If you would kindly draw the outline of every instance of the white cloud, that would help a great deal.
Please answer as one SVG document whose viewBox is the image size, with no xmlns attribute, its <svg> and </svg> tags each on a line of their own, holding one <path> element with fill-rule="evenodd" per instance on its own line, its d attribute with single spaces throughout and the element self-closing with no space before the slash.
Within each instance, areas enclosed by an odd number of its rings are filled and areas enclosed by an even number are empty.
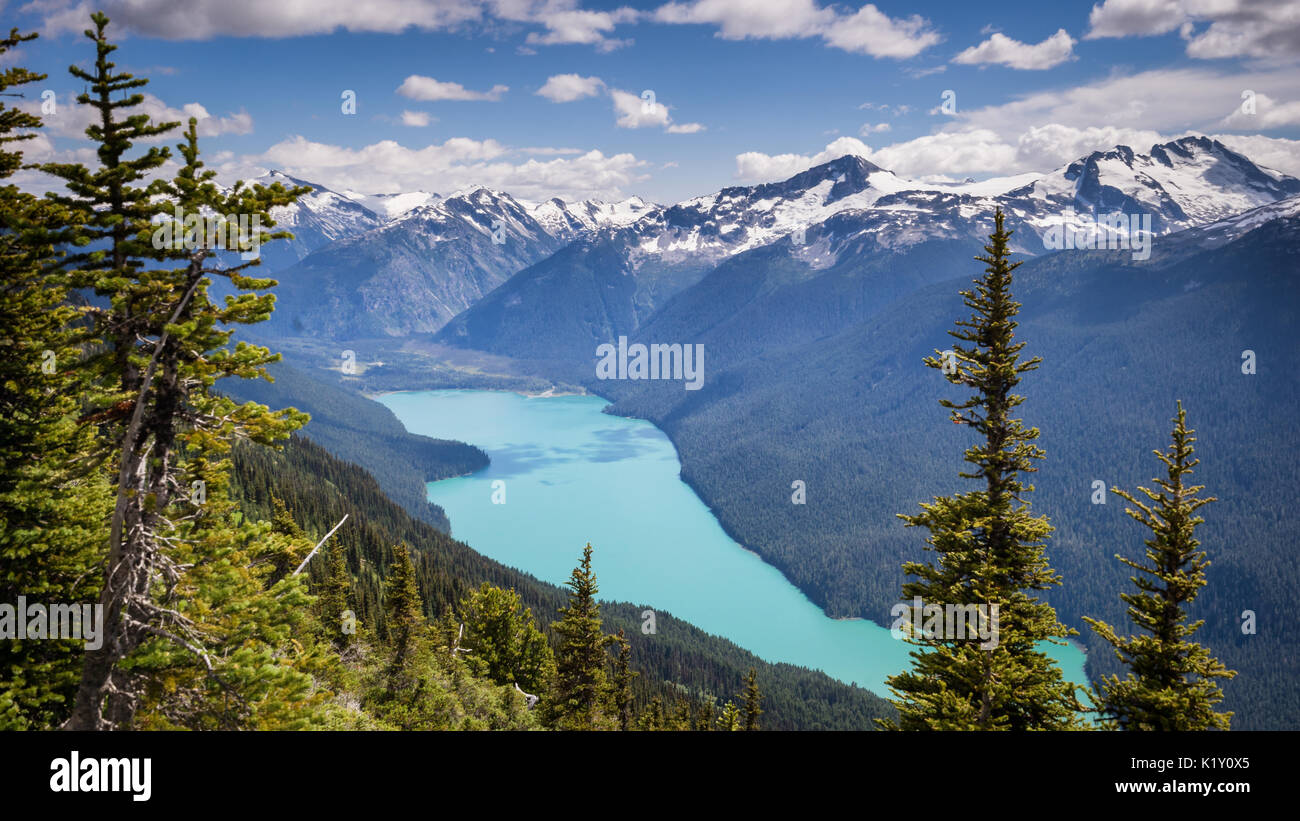
<svg viewBox="0 0 1300 821">
<path fill-rule="evenodd" d="M 998 64 L 1021 70 L 1042 70 L 1051 68 L 1071 59 L 1073 55 L 1073 47 L 1076 41 L 1062 28 L 1050 37 L 1037 44 L 1027 44 L 997 33 L 978 45 L 965 49 L 954 58 L 953 62 L 961 64 Z"/>
<path fill-rule="evenodd" d="M 1278 103 L 1265 93 L 1257 93 L 1253 95 L 1255 111 L 1248 113 L 1245 102 L 1224 119 L 1222 124 L 1226 127 L 1241 128 L 1273 128 L 1296 125 L 1300 125 L 1300 100 L 1286 103 Z"/>
<path fill-rule="evenodd" d="M 874 133 L 881 133 L 890 131 L 891 127 L 889 123 L 882 123 L 876 124 L 864 123 L 859 130 L 859 135 L 864 137 Z"/>
<path fill-rule="evenodd" d="M 1170 138 L 1160 132 L 1147 129 L 1119 128 L 1109 126 L 1080 128 L 1053 123 L 1048 125 L 1031 127 L 1015 139 L 1015 158 L 1013 164 L 1000 170 L 1006 172 L 1029 171 L 1044 171 L 1055 168 L 1097 151 L 1109 150 L 1117 145 L 1127 145 L 1143 153 L 1153 145 Z"/>
<path fill-rule="evenodd" d="M 851 52 L 868 54 L 875 57 L 910 58 L 941 41 L 940 35 L 929 27 L 929 22 L 917 15 L 906 18 L 890 18 L 869 3 L 860 9 L 855 14 L 837 19 L 822 35 L 828 44 Z"/>
<path fill-rule="evenodd" d="M 284 37 L 331 33 L 339 29 L 355 32 L 397 33 L 408 29 L 441 30 L 484 18 L 483 4 L 474 0 L 317 0 L 310 2 L 267 3 L 262 0 L 189 0 L 183 4 L 170 0 L 102 0 L 93 6 L 105 10 L 115 25 L 140 34 L 175 40 L 204 40 L 219 36 Z M 44 33 L 80 32 L 89 26 L 90 4 L 76 0 L 40 0 L 32 5 L 45 16 Z"/>
<path fill-rule="evenodd" d="M 1231 135 L 1217 134 L 1211 136 L 1233 150 L 1246 156 L 1256 163 L 1300 179 L 1300 141 L 1256 135 Z"/>
<path fill-rule="evenodd" d="M 995 132 L 985 129 L 974 129 L 966 132 L 944 132 L 886 146 L 867 155 L 872 162 L 903 176 L 942 175 L 963 176 L 973 174 L 1003 173 L 1016 167 L 1016 148 L 1005 143 Z"/>
<path fill-rule="evenodd" d="M 668 107 L 656 100 L 652 92 L 643 92 L 644 98 L 630 92 L 618 89 L 610 89 L 610 95 L 617 115 L 616 126 L 623 128 L 663 127 L 668 133 L 681 134 L 691 134 L 705 130 L 704 125 L 697 123 L 677 124 L 673 122 Z"/>
<path fill-rule="evenodd" d="M 569 102 L 599 94 L 604 87 L 603 81 L 597 76 L 585 77 L 575 73 L 555 75 L 549 77 L 544 85 L 534 93 L 538 95 L 557 103 Z"/>
<path fill-rule="evenodd" d="M 785 179 L 809 168 L 848 154 L 860 156 L 907 179 L 928 179 L 999 176 L 1031 172 L 1046 173 L 1093 153 L 1126 144 L 1139 152 L 1147 152 L 1151 146 L 1197 132 L 1160 133 L 1155 131 L 1101 127 L 1080 128 L 1050 123 L 1007 138 L 987 128 L 946 131 L 874 149 L 856 138 L 841 137 L 813 155 L 791 154 L 770 155 L 753 151 L 736 155 L 737 178 L 751 182 Z M 1216 134 L 1211 137 L 1259 164 L 1300 178 L 1300 141 L 1265 137 Z"/>
<path fill-rule="evenodd" d="M 695 2 L 672 2 L 660 7 L 655 13 L 655 19 L 661 22 L 676 24 L 713 24 L 719 27 L 718 37 L 733 40 L 752 38 L 761 39 L 780 39 L 818 35 L 834 22 L 836 15 L 833 10 L 819 7 L 814 0 L 695 0 Z"/>
<path fill-rule="evenodd" d="M 401 125 L 413 127 L 427 127 L 434 120 L 428 113 L 408 110 L 404 110 L 400 116 Z"/>
<path fill-rule="evenodd" d="M 674 24 L 710 24 L 718 27 L 717 36 L 726 39 L 785 39 L 819 37 L 829 46 L 877 57 L 905 58 L 914 56 L 941 39 L 926 20 L 916 15 L 905 18 L 891 18 L 869 3 L 850 14 L 842 14 L 833 8 L 820 6 L 813 0 L 692 0 L 688 2 L 671 2 L 654 11 L 654 20 Z"/>
<path fill-rule="evenodd" d="M 467 89 L 459 83 L 439 81 L 430 77 L 419 75 L 411 75 L 406 78 L 396 92 L 409 98 L 427 102 L 438 101 L 499 101 L 501 97 L 509 88 L 504 85 L 495 85 L 488 91 L 480 92 Z"/>
<path fill-rule="evenodd" d="M 178 142 L 191 117 L 197 118 L 199 137 L 210 138 L 226 134 L 243 135 L 253 133 L 253 118 L 244 109 L 221 116 L 212 116 L 204 106 L 196 102 L 187 103 L 178 108 L 170 106 L 152 94 L 145 92 L 141 104 L 129 110 L 128 114 L 147 114 L 155 124 L 166 122 L 180 122 L 180 128 L 156 137 L 146 138 L 140 142 Z M 75 93 L 70 92 L 57 101 L 55 114 L 41 113 L 42 100 L 34 99 L 18 103 L 16 107 L 42 117 L 46 132 L 54 136 L 73 139 L 86 139 L 85 130 L 89 125 L 99 122 L 100 115 L 97 109 L 75 102 Z"/>
<path fill-rule="evenodd" d="M 1186 55 L 1202 59 L 1241 57 L 1272 58 L 1300 58 L 1300 4 L 1276 0 L 1105 0 L 1101 4 L 1094 6 L 1089 17 L 1090 28 L 1085 38 L 1148 36 L 1163 34 L 1177 30 L 1186 42 Z"/>
<path fill-rule="evenodd" d="M 345 0 L 320 0 L 268 3 L 263 0 L 188 0 L 182 4 L 172 0 L 99 0 L 93 8 L 103 8 L 117 26 L 144 35 L 177 40 L 204 40 L 222 36 L 262 37 L 273 38 L 325 34 L 340 30 L 355 32 L 398 33 L 409 30 L 448 31 L 467 24 L 503 21 L 541 27 L 545 30 L 529 32 L 527 42 L 538 45 L 589 44 L 604 52 L 628 43 L 608 36 L 618 24 L 633 22 L 640 16 L 634 9 L 582 10 L 579 0 Z M 87 27 L 91 4 L 82 0 L 33 0 L 28 6 L 43 16 L 43 34 L 79 33 Z"/>
<path fill-rule="evenodd" d="M 1156 35 L 1175 30 L 1187 19 L 1181 0 L 1105 0 L 1101 4 L 1093 6 L 1089 18 L 1090 28 L 1084 39 L 1094 38 Z"/>
<path fill-rule="evenodd" d="M 1024 95 L 1006 103 L 972 110 L 958 109 L 953 128 L 989 128 L 1012 140 L 1032 127 L 1053 123 L 1085 129 L 1097 126 L 1181 134 L 1194 129 L 1206 132 L 1218 127 L 1226 113 L 1241 102 L 1241 92 L 1246 88 L 1278 98 L 1292 96 L 1295 86 L 1294 71 L 1281 68 L 1232 73 L 1198 67 L 1154 70 L 1128 75 L 1117 75 L 1080 86 L 1045 90 Z"/>
<path fill-rule="evenodd" d="M 581 149 L 557 147 L 525 147 L 516 149 L 516 153 L 527 155 L 542 156 L 560 156 L 581 154 L 584 153 Z"/>
<path fill-rule="evenodd" d="M 831 143 L 822 151 L 814 155 L 786 154 L 770 155 L 759 152 L 746 152 L 736 156 L 736 178 L 748 181 L 765 181 L 785 179 L 809 168 L 845 155 L 854 155 L 868 157 L 871 153 L 870 147 L 854 137 L 841 137 Z"/>
<path fill-rule="evenodd" d="M 529 44 L 543 45 L 574 44 L 595 45 L 598 50 L 608 52 L 627 44 L 631 41 L 607 37 L 618 24 L 632 22 L 638 18 L 638 12 L 629 8 L 622 8 L 610 11 L 593 11 L 574 9 L 554 10 L 548 7 L 532 16 L 532 21 L 540 23 L 548 29 L 545 33 L 531 32 L 526 39 Z"/>
<path fill-rule="evenodd" d="M 493 140 L 456 138 L 416 148 L 388 139 L 358 148 L 316 142 L 297 135 L 270 147 L 260 154 L 246 155 L 215 167 L 223 180 L 246 179 L 275 167 L 295 177 L 317 182 L 337 191 L 350 190 L 372 193 L 421 190 L 452 191 L 481 185 L 509 192 L 522 198 L 542 199 L 556 195 L 566 199 L 623 199 L 631 186 L 647 177 L 640 171 L 647 164 L 629 153 L 607 156 L 595 150 L 544 160 L 529 157 L 520 161 L 521 155 L 566 154 L 573 150 L 536 148 L 513 150 Z"/>
<path fill-rule="evenodd" d="M 610 93 L 617 116 L 616 125 L 622 128 L 667 127 L 671 122 L 671 118 L 665 105 L 654 100 L 653 95 L 644 99 L 633 93 L 613 88 Z"/>
</svg>

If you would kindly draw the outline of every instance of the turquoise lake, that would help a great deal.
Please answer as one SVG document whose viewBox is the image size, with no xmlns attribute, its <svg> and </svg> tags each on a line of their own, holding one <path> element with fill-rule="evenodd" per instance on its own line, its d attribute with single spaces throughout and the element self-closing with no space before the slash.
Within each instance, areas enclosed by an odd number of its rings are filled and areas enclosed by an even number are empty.
<svg viewBox="0 0 1300 821">
<path fill-rule="evenodd" d="M 670 439 L 649 422 L 603 414 L 607 401 L 595 396 L 528 397 L 508 392 L 445 390 L 386 394 L 379 397 L 412 433 L 468 442 L 488 452 L 492 465 L 476 474 L 428 484 L 428 498 L 446 510 L 455 536 L 486 556 L 556 584 L 564 583 L 590 541 L 602 599 L 628 601 L 677 616 L 710 633 L 723 636 L 768 661 L 806 666 L 886 695 L 885 677 L 909 666 L 909 644 L 893 639 L 888 629 L 868 621 L 830 619 L 780 573 L 726 535 L 706 505 L 679 477 L 680 463 Z M 1084 652 L 1075 645 L 1050 649 L 1070 680 L 1084 684 Z M 504 504 L 493 504 L 494 482 L 504 481 Z"/>
</svg>

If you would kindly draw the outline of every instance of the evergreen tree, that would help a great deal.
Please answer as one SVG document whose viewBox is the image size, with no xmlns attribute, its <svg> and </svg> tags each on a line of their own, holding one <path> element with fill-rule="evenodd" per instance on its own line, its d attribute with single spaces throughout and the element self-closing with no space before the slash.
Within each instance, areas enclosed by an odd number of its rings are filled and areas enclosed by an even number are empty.
<svg viewBox="0 0 1300 821">
<path fill-rule="evenodd" d="M 407 545 L 399 544 L 393 551 L 393 561 L 386 580 L 385 591 L 385 600 L 387 640 L 390 652 L 390 667 L 396 676 L 410 671 L 420 654 L 426 625 L 422 610 L 422 601 L 417 587 L 415 570 Z"/>
<path fill-rule="evenodd" d="M 617 634 L 611 637 L 619 649 L 614 666 L 614 673 L 612 683 L 612 712 L 617 718 L 619 730 L 628 731 L 633 723 L 631 683 L 638 674 L 630 669 L 630 644 L 625 635 L 624 630 L 620 628 Z"/>
<path fill-rule="evenodd" d="M 606 693 L 605 654 L 606 639 L 602 631 L 600 612 L 595 596 L 598 591 L 596 577 L 591 568 L 592 547 L 589 542 L 584 548 L 582 560 L 566 584 L 570 589 L 567 605 L 560 609 L 561 619 L 551 625 L 559 637 L 559 648 L 556 654 L 556 674 L 552 705 L 557 726 L 562 729 L 608 729 L 611 724 L 604 707 Z"/>
<path fill-rule="evenodd" d="M 714 729 L 714 719 L 713 708 L 714 706 L 712 701 L 705 701 L 698 709 L 694 730 L 699 731 L 710 731 Z"/>
<path fill-rule="evenodd" d="M 470 667 L 476 674 L 490 679 L 500 685 L 517 685 L 528 694 L 544 693 L 553 675 L 554 665 L 553 654 L 545 637 L 534 622 L 531 609 L 524 606 L 515 590 L 502 590 L 485 582 L 462 602 L 461 609 L 466 629 L 461 644 L 467 650 Z"/>
<path fill-rule="evenodd" d="M 19 143 L 35 137 L 41 118 L 0 102 L 0 343 L 6 351 L 0 359 L 0 601 L 17 606 L 19 596 L 32 603 L 79 605 L 96 599 L 99 581 L 92 568 L 100 554 L 102 525 L 109 505 L 108 486 L 80 457 L 91 449 L 93 432 L 75 424 L 85 386 L 78 366 L 82 357 L 75 325 L 80 312 L 69 304 L 56 246 L 76 215 L 60 205 L 24 193 L 7 181 L 23 164 Z M 10 705 L 0 711 L 0 729 L 50 728 L 67 718 L 79 676 L 84 642 L 73 640 L 8 640 L 0 641 L 0 701 Z M 46 77 L 12 65 L 0 70 L 0 99 Z M 35 36 L 14 30 L 0 40 L 0 57 Z"/>
<path fill-rule="evenodd" d="M 1214 711 L 1223 695 L 1215 679 L 1235 677 L 1205 647 L 1189 640 L 1204 621 L 1188 622 L 1186 610 L 1206 583 L 1207 555 L 1193 533 L 1204 520 L 1196 511 L 1216 498 L 1197 496 L 1205 487 L 1184 483 L 1200 460 L 1193 458 L 1194 432 L 1186 427 L 1186 413 L 1179 401 L 1168 452 L 1153 451 L 1166 468 L 1165 477 L 1153 480 L 1159 489 L 1138 488 L 1148 501 L 1144 502 L 1118 487 L 1111 490 L 1133 506 L 1125 512 L 1152 532 L 1152 538 L 1146 540 L 1145 563 L 1116 555 L 1117 559 L 1140 574 L 1130 578 L 1140 592 L 1120 594 L 1133 623 L 1148 635 L 1120 637 L 1106 622 L 1084 617 L 1093 629 L 1113 647 L 1117 656 L 1130 670 L 1122 681 L 1115 674 L 1099 682 L 1092 694 L 1099 706 L 1104 726 L 1126 730 L 1228 730 L 1232 713 Z"/>
<path fill-rule="evenodd" d="M 665 719 L 662 699 L 658 696 L 654 696 L 645 710 L 640 716 L 638 722 L 638 728 L 643 731 L 656 731 L 665 729 Z"/>
<path fill-rule="evenodd" d="M 348 571 L 343 547 L 335 546 L 328 549 L 328 565 L 327 574 L 320 600 L 321 622 L 326 635 L 333 643 L 336 649 L 341 651 L 351 644 L 354 634 L 345 630 L 347 619 L 345 614 L 352 613 L 351 627 L 355 630 L 355 616 L 352 589 L 352 581 Z"/>
<path fill-rule="evenodd" d="M 738 731 L 742 730 L 743 715 L 739 707 L 733 702 L 729 701 L 724 707 L 717 719 L 717 729 L 724 731 Z"/>
<path fill-rule="evenodd" d="M 135 159 L 128 156 L 137 141 L 155 137 L 175 127 L 177 123 L 152 124 L 146 114 L 117 114 L 140 105 L 144 96 L 133 92 L 148 81 L 117 70 L 108 56 L 117 48 L 106 39 L 107 17 L 96 13 L 86 34 L 96 45 L 96 60 L 91 72 L 72 66 L 71 73 L 89 86 L 77 100 L 100 114 L 86 134 L 99 145 L 100 167 L 93 172 L 78 164 L 47 164 L 44 169 L 63 180 L 70 195 L 51 198 L 60 205 L 80 211 L 83 224 L 74 242 L 93 249 L 72 256 L 68 284 L 106 298 L 109 306 L 92 309 L 90 341 L 101 343 L 87 365 L 99 382 L 92 396 L 102 409 L 83 418 L 100 425 L 117 477 L 100 601 L 104 615 L 104 646 L 86 653 L 70 727 L 77 730 L 129 726 L 138 700 L 123 662 L 150 637 L 163 636 L 211 661 L 174 595 L 184 567 L 169 550 L 194 512 L 190 487 L 207 481 L 204 471 L 222 462 L 223 441 L 239 436 L 268 445 L 302 424 L 306 417 L 293 411 L 274 413 L 252 402 L 242 406 L 209 390 L 219 377 L 265 377 L 264 365 L 277 360 L 266 349 L 242 343 L 227 349 L 233 326 L 265 320 L 274 306 L 271 294 L 242 293 L 218 307 L 207 298 L 208 275 L 226 276 L 237 291 L 266 291 L 275 282 L 246 277 L 242 272 L 259 260 L 227 265 L 220 253 L 288 235 L 261 233 L 260 224 L 274 225 L 269 209 L 291 203 L 303 190 L 287 191 L 278 185 L 220 191 L 198 157 L 196 122 L 192 118 L 180 149 L 184 162 L 174 180 L 143 181 L 171 156 L 166 148 L 152 147 Z M 208 214 L 243 216 L 230 230 L 210 231 L 201 220 Z M 154 218 L 163 219 L 162 229 L 184 232 L 185 243 L 159 243 Z M 197 454 L 186 463 L 186 450 L 214 452 L 214 463 Z M 184 225 L 167 222 L 175 208 L 185 215 Z M 226 239 L 232 229 L 239 232 L 234 244 Z"/>
<path fill-rule="evenodd" d="M 1061 583 L 1045 558 L 1043 543 L 1052 531 L 1045 517 L 1033 516 L 1025 497 L 1034 487 L 1021 482 L 1019 474 L 1035 471 L 1044 451 L 1034 443 L 1040 433 L 1010 415 L 1025 399 L 1013 393 L 1023 373 L 1037 369 L 1040 359 L 1020 360 L 1024 343 L 1014 341 L 1019 305 L 1011 298 L 1012 271 L 1021 264 L 1009 262 L 1008 239 L 999 208 L 986 254 L 975 258 L 987 265 L 985 275 L 960 295 L 973 313 L 970 320 L 956 322 L 952 357 L 938 351 L 924 363 L 943 372 L 950 383 L 973 389 L 973 395 L 961 402 L 941 400 L 954 421 L 976 432 L 981 440 L 966 450 L 964 460 L 974 468 L 959 475 L 983 483 L 983 489 L 935 499 L 915 515 L 899 515 L 909 526 L 928 528 L 927 549 L 938 554 L 938 564 L 907 562 L 903 570 L 917 579 L 903 584 L 903 601 L 920 597 L 926 605 L 983 606 L 990 624 L 997 606 L 997 646 L 985 647 L 978 637 L 945 636 L 943 630 L 925 630 L 908 638 L 922 649 L 912 651 L 913 669 L 888 678 L 902 729 L 1063 729 L 1080 727 L 1075 690 L 1038 643 L 1057 642 L 1076 632 L 1059 623 L 1053 608 L 1033 595 Z"/>
<path fill-rule="evenodd" d="M 760 706 L 762 696 L 756 681 L 756 671 L 751 667 L 745 679 L 746 685 L 744 693 L 744 707 L 745 723 L 744 730 L 749 731 L 757 731 L 759 727 L 759 717 L 763 711 Z"/>
</svg>

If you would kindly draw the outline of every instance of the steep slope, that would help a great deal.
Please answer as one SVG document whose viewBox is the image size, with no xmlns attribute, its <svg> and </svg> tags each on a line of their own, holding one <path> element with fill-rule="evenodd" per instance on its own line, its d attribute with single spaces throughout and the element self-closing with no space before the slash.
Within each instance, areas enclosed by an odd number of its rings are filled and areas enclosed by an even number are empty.
<svg viewBox="0 0 1300 821">
<path fill-rule="evenodd" d="M 414 208 L 377 228 L 336 241 L 276 275 L 279 282 L 277 312 L 267 331 L 274 333 L 344 339 L 431 333 L 490 292 L 512 274 L 554 253 L 574 237 L 599 225 L 629 218 L 641 209 L 633 202 L 617 204 L 583 203 L 571 211 L 560 199 L 538 204 L 518 201 L 507 194 L 479 188 L 454 194 L 433 204 Z"/>
<path fill-rule="evenodd" d="M 842 157 L 775 184 L 733 188 L 651 212 L 625 227 L 608 230 L 518 273 L 482 302 L 449 323 L 439 336 L 441 342 L 523 358 L 551 360 L 553 370 L 574 378 L 591 371 L 595 347 L 625 334 L 650 342 L 707 342 L 725 358 L 732 349 L 751 353 L 777 334 L 805 340 L 830 335 L 881 310 L 900 295 L 946 277 L 951 265 L 964 262 L 970 242 L 982 242 L 994 208 L 1006 210 L 1016 252 L 1038 255 L 1049 251 L 1046 238 L 1055 225 L 1088 226 L 1096 215 L 1111 212 L 1148 216 L 1155 236 L 1221 219 L 1300 193 L 1300 181 L 1260 167 L 1215 141 L 1191 136 L 1138 154 L 1125 146 L 1092 155 L 1029 182 L 1023 177 L 952 185 L 907 181 L 859 157 Z"/>
<path fill-rule="evenodd" d="M 359 616 L 368 627 L 375 627 L 382 616 L 383 579 L 392 563 L 394 545 L 404 543 L 411 546 L 426 617 L 435 618 L 483 582 L 516 590 L 545 630 L 566 600 L 566 591 L 479 555 L 469 546 L 412 517 L 386 497 L 372 477 L 356 466 L 336 459 L 314 443 L 295 438 L 279 453 L 256 447 L 237 447 L 234 458 L 236 489 L 242 508 L 249 514 L 269 519 L 273 497 L 281 500 L 301 527 L 313 536 L 322 536 L 347 513 L 349 522 L 332 537 L 331 546 L 342 549 L 354 580 Z M 653 696 L 673 705 L 682 696 L 708 702 L 728 700 L 741 690 L 744 675 L 754 667 L 764 695 L 762 726 L 766 729 L 873 730 L 873 719 L 892 715 L 892 705 L 865 689 L 840 683 L 822 673 L 786 664 L 769 664 L 727 640 L 707 634 L 663 611 L 657 611 L 658 633 L 647 637 L 640 632 L 640 612 L 651 603 L 600 603 L 604 631 L 623 629 L 631 644 L 631 666 L 641 673 L 634 685 L 638 707 L 644 707 Z M 323 581 L 324 563 L 316 561 L 308 569 L 315 585 Z M 575 545 L 575 563 L 582 547 Z M 599 574 L 599 545 L 595 565 Z"/>
<path fill-rule="evenodd" d="M 382 225 L 385 219 L 370 209 L 323 186 L 297 179 L 278 171 L 272 171 L 250 181 L 264 186 L 278 182 L 286 187 L 310 186 L 312 190 L 292 205 L 273 209 L 270 214 L 276 221 L 275 230 L 287 230 L 293 234 L 293 239 L 275 241 L 262 248 L 262 262 L 259 273 L 284 269 L 296 263 L 314 251 L 340 239 L 357 235 Z"/>
<path fill-rule="evenodd" d="M 1290 365 L 1300 354 L 1294 330 L 1300 317 L 1300 217 L 1272 219 L 1212 250 L 1188 253 L 1191 236 L 1158 240 L 1151 260 L 1139 263 L 1123 252 L 1064 252 L 1027 261 L 1016 273 L 1015 296 L 1024 305 L 1017 335 L 1045 364 L 1023 380 L 1025 422 L 1040 428 L 1048 457 L 1036 478 L 1035 504 L 1057 527 L 1048 552 L 1066 587 L 1050 596 L 1070 624 L 1080 627 L 1083 613 L 1126 624 L 1119 596 L 1129 575 L 1112 554 L 1135 555 L 1143 537 L 1114 498 L 1105 505 L 1091 504 L 1093 480 L 1128 488 L 1149 483 L 1158 465 L 1149 453 L 1164 443 L 1176 399 L 1183 400 L 1199 439 L 1197 480 L 1221 501 L 1207 509 L 1202 540 L 1215 565 L 1195 615 L 1207 619 L 1203 640 L 1242 676 L 1224 687 L 1240 728 L 1300 727 L 1300 656 L 1288 631 L 1242 635 L 1241 613 L 1286 613 L 1300 576 L 1290 537 L 1300 526 L 1291 498 L 1300 479 L 1300 428 L 1295 419 L 1300 380 Z M 969 484 L 955 479 L 970 432 L 950 424 L 937 399 L 959 397 L 935 372 L 920 365 L 923 356 L 947 347 L 953 321 L 968 314 L 957 294 L 979 270 L 972 260 L 962 274 L 899 299 L 891 308 L 829 339 L 786 347 L 773 338 L 761 354 L 706 372 L 704 389 L 687 393 L 673 383 L 603 382 L 597 389 L 618 400 L 613 411 L 652 419 L 672 437 L 683 459 L 683 478 L 692 484 L 734 537 L 758 551 L 833 615 L 859 615 L 883 623 L 900 590 L 902 561 L 921 558 L 921 535 L 903 529 L 893 514 L 915 510 L 918 502 Z M 1085 629 L 1092 675 L 1112 669 L 1111 655 Z M 805 481 L 807 505 L 791 505 L 790 484 Z M 1258 373 L 1241 372 L 1246 349 L 1257 356 Z"/>
<path fill-rule="evenodd" d="M 339 458 L 359 465 L 375 476 L 384 492 L 412 516 L 447 532 L 451 529 L 443 508 L 428 501 L 425 483 L 480 470 L 490 462 L 483 450 L 461 442 L 436 439 L 409 433 L 385 406 L 312 376 L 283 362 L 267 367 L 275 381 L 225 379 L 216 384 L 219 390 L 242 402 L 254 401 L 272 408 L 294 407 L 311 415 L 311 422 L 300 432 Z"/>
</svg>

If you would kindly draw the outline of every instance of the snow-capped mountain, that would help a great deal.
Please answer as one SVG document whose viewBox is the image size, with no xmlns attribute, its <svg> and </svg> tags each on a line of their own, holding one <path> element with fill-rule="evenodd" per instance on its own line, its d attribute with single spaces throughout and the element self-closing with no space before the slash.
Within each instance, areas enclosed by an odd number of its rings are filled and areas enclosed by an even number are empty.
<svg viewBox="0 0 1300 821">
<path fill-rule="evenodd" d="M 1300 180 L 1257 165 L 1218 142 L 1204 137 L 1191 137 L 1153 146 L 1144 156 L 1123 145 L 1108 151 L 1094 153 L 1004 196 L 1007 210 L 1016 213 L 1040 231 L 1053 223 L 1064 209 L 1071 206 L 1076 212 L 1123 212 L 1131 214 L 1151 214 L 1155 234 L 1167 234 L 1219 220 L 1300 193 Z"/>
<path fill-rule="evenodd" d="M 1214 140 L 1191 137 L 1152 147 L 1145 155 L 1124 146 L 1084 157 L 1049 174 L 960 183 L 921 183 L 903 178 L 860 157 L 844 156 L 777 183 L 733 188 L 652 210 L 628 225 L 607 225 L 584 235 L 557 254 L 523 270 L 439 332 L 443 342 L 518 356 L 568 357 L 618 335 L 635 332 L 671 300 L 676 314 L 727 320 L 727 311 L 790 312 L 790 289 L 799 289 L 814 330 L 859 320 L 896 295 L 948 277 L 969 258 L 972 243 L 985 241 L 997 206 L 1006 211 L 1017 253 L 1040 255 L 1050 250 L 1043 239 L 1055 224 L 1086 221 L 1110 211 L 1149 216 L 1152 234 L 1162 236 L 1300 194 L 1300 180 L 1258 166 Z M 694 323 L 676 319 L 671 326 L 685 328 Z M 730 339 L 745 337 L 739 326 Z"/>
<path fill-rule="evenodd" d="M 343 195 L 317 184 L 300 180 L 278 171 L 274 170 L 248 182 L 267 185 L 278 182 L 287 188 L 309 186 L 312 190 L 292 205 L 272 209 L 271 216 L 277 221 L 276 230 L 289 230 L 294 235 L 292 240 L 278 240 L 265 246 L 262 251 L 262 265 L 269 270 L 277 270 L 297 262 L 312 252 L 337 240 L 357 235 L 383 224 L 384 219 L 370 209 Z"/>
<path fill-rule="evenodd" d="M 580 234 L 607 225 L 628 224 L 651 206 L 637 199 L 611 204 L 589 201 L 570 206 L 558 198 L 539 203 L 518 200 L 506 193 L 475 187 L 411 209 L 378 226 L 332 243 L 278 274 L 279 300 L 275 324 L 284 332 L 351 336 L 432 333 L 520 270 L 547 257 Z"/>
<path fill-rule="evenodd" d="M 364 194 L 350 190 L 342 193 L 348 198 L 367 208 L 384 219 L 395 219 L 416 208 L 436 204 L 440 199 L 439 195 L 432 192 L 420 191 L 380 194 Z"/>
<path fill-rule="evenodd" d="M 1169 243 L 1181 250 L 1192 249 L 1211 249 L 1223 246 L 1267 224 L 1282 220 L 1300 223 L 1300 195 L 1263 205 L 1225 219 L 1188 230 L 1168 238 Z"/>
<path fill-rule="evenodd" d="M 668 263 L 688 259 L 717 261 L 791 236 L 798 245 L 811 229 L 839 216 L 829 252 L 852 246 L 861 237 L 880 248 L 900 250 L 928 240 L 986 236 L 988 216 L 1000 205 L 1014 228 L 1024 229 L 1017 241 L 1020 252 L 1041 253 L 1046 250 L 1039 241 L 1054 224 L 1108 212 L 1150 215 L 1153 233 L 1162 235 L 1221 219 L 1300 192 L 1300 181 L 1257 165 L 1218 142 L 1196 136 L 1153 146 L 1147 154 L 1138 154 L 1126 146 L 1092 154 L 1045 175 L 1028 174 L 979 182 L 935 183 L 907 180 L 860 157 L 845 156 L 778 183 L 727 189 L 652 212 L 629 228 L 636 233 L 637 258 L 656 257 Z"/>
</svg>

